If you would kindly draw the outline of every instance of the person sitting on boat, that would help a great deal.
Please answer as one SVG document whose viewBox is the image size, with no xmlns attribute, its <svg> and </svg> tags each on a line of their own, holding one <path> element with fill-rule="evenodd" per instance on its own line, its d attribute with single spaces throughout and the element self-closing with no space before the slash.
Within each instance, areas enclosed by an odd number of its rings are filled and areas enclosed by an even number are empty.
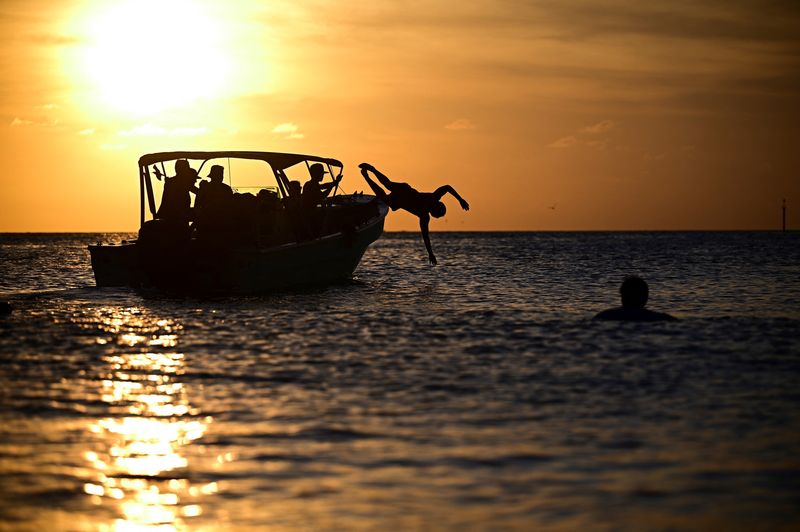
<svg viewBox="0 0 800 532">
<path fill-rule="evenodd" d="M 294 232 L 296 240 L 299 241 L 307 239 L 307 233 L 303 215 L 303 206 L 302 187 L 299 181 L 293 180 L 288 182 L 288 196 L 283 199 L 284 206 L 291 226 Z"/>
<path fill-rule="evenodd" d="M 639 277 L 635 276 L 628 276 L 624 280 L 620 288 L 622 306 L 605 310 L 597 314 L 594 318 L 595 320 L 618 321 L 677 321 L 677 318 L 665 313 L 652 311 L 645 308 L 648 299 L 649 291 L 647 283 Z"/>
<path fill-rule="evenodd" d="M 175 177 L 165 177 L 165 184 L 160 207 L 157 212 L 157 218 L 176 223 L 187 225 L 192 217 L 191 208 L 191 193 L 197 194 L 198 190 L 195 185 L 198 178 L 197 171 L 191 168 L 188 161 L 184 159 L 180 159 L 175 162 Z M 162 176 L 156 169 L 157 178 Z"/>
<path fill-rule="evenodd" d="M 299 181 L 293 180 L 288 182 L 288 196 L 283 199 L 284 207 L 288 210 L 298 210 L 302 204 L 302 186 Z"/>
<path fill-rule="evenodd" d="M 309 166 L 310 180 L 304 184 L 302 192 L 302 206 L 304 211 L 303 216 L 306 228 L 310 236 L 315 236 L 321 233 L 324 222 L 324 213 L 316 207 L 324 204 L 326 198 L 341 179 L 341 175 L 336 180 L 323 184 L 321 182 L 324 175 L 328 173 L 320 163 L 315 163 Z"/>
<path fill-rule="evenodd" d="M 213 165 L 208 176 L 209 180 L 202 182 L 196 195 L 195 205 L 196 215 L 200 233 L 219 230 L 224 230 L 225 221 L 228 217 L 233 196 L 232 188 L 223 182 L 224 176 L 224 167 L 220 165 Z"/>
<path fill-rule="evenodd" d="M 341 176 L 336 180 L 321 185 L 324 175 L 328 173 L 320 163 L 315 163 L 309 166 L 309 172 L 311 177 L 309 181 L 304 184 L 302 191 L 302 201 L 304 207 L 311 208 L 321 205 L 332 190 L 341 180 Z"/>
<path fill-rule="evenodd" d="M 230 200 L 233 195 L 231 187 L 223 182 L 224 176 L 224 167 L 220 165 L 213 165 L 208 176 L 209 181 L 203 181 L 200 186 L 196 199 L 195 208 L 200 209 L 222 210 L 230 204 Z"/>
<path fill-rule="evenodd" d="M 271 190 L 262 189 L 256 194 L 258 211 L 257 220 L 257 240 L 261 243 L 271 244 L 276 242 L 282 230 L 282 206 L 278 197 L 277 193 Z"/>
<path fill-rule="evenodd" d="M 431 264 L 436 265 L 437 261 L 432 250 L 429 234 L 429 225 L 430 217 L 440 218 L 444 216 L 447 210 L 441 199 L 445 194 L 449 193 L 459 201 L 460 205 L 465 211 L 469 209 L 469 204 L 449 185 L 444 185 L 429 193 L 420 192 L 406 183 L 393 182 L 369 163 L 363 163 L 359 165 L 365 179 L 374 192 L 377 198 L 387 204 L 392 210 L 403 209 L 419 218 L 421 231 Z M 369 177 L 369 171 L 373 173 L 384 187 L 390 190 L 388 194 Z"/>
</svg>

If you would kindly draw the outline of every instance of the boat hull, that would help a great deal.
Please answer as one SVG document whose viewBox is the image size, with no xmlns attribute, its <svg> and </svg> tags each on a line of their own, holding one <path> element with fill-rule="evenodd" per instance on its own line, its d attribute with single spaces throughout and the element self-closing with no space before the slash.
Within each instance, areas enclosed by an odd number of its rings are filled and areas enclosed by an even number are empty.
<svg viewBox="0 0 800 532">
<path fill-rule="evenodd" d="M 137 241 L 124 242 L 120 244 L 89 246 L 97 287 L 119 287 L 152 288 L 170 292 L 251 294 L 269 292 L 292 287 L 329 284 L 351 278 L 368 246 L 381 236 L 388 207 L 378 202 L 376 215 L 349 230 L 308 240 L 269 247 L 210 245 L 195 241 L 188 241 L 172 247 L 153 250 Z"/>
</svg>

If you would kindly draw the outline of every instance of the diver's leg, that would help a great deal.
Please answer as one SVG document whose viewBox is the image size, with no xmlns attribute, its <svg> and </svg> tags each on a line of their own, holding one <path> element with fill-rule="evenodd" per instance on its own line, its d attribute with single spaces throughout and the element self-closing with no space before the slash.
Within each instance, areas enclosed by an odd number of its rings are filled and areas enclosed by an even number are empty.
<svg viewBox="0 0 800 532">
<path fill-rule="evenodd" d="M 397 185 L 401 185 L 404 183 L 396 183 L 392 181 L 386 176 L 378 170 L 373 168 L 372 170 L 374 174 L 383 186 L 391 193 Z"/>
</svg>

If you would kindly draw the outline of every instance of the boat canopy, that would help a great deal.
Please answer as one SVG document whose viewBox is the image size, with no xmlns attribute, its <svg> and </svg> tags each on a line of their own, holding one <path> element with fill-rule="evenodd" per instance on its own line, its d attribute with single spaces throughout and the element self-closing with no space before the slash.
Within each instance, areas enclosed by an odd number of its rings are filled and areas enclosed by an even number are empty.
<svg viewBox="0 0 800 532">
<path fill-rule="evenodd" d="M 312 155 L 256 151 L 174 151 L 172 152 L 160 152 L 142 155 L 139 159 L 140 181 L 140 220 L 142 227 L 145 222 L 145 198 L 151 214 L 155 219 L 157 212 L 157 208 L 150 173 L 149 166 L 169 161 L 182 159 L 191 160 L 202 160 L 204 165 L 208 160 L 230 158 L 264 161 L 271 167 L 282 198 L 288 197 L 289 182 L 284 170 L 300 163 L 318 162 L 328 166 L 328 171 L 333 174 L 333 167 L 338 168 L 339 178 L 343 171 L 343 164 L 335 159 L 316 156 Z M 333 192 L 335 194 L 338 189 L 338 180 Z"/>
<path fill-rule="evenodd" d="M 221 158 L 232 158 L 258 160 L 268 163 L 275 172 L 280 171 L 299 163 L 307 161 L 324 163 L 332 166 L 343 167 L 342 163 L 335 159 L 310 155 L 272 152 L 248 151 L 177 151 L 173 152 L 162 152 L 146 154 L 139 158 L 139 167 L 145 167 L 149 165 L 178 159 L 207 160 Z"/>
</svg>

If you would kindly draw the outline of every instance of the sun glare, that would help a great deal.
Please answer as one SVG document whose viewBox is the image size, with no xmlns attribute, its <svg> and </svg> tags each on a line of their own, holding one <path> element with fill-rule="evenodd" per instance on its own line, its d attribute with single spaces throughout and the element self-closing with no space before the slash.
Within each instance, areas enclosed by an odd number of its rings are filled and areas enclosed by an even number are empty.
<svg viewBox="0 0 800 532">
<path fill-rule="evenodd" d="M 85 18 L 87 42 L 86 50 L 82 59 L 84 70 L 103 102 L 116 110 L 132 114 L 149 114 L 221 95 L 230 69 L 229 58 L 224 49 L 225 38 L 223 25 L 206 11 L 202 3 L 182 0 L 125 0 L 109 4 L 101 4 L 97 11 Z"/>
</svg>

